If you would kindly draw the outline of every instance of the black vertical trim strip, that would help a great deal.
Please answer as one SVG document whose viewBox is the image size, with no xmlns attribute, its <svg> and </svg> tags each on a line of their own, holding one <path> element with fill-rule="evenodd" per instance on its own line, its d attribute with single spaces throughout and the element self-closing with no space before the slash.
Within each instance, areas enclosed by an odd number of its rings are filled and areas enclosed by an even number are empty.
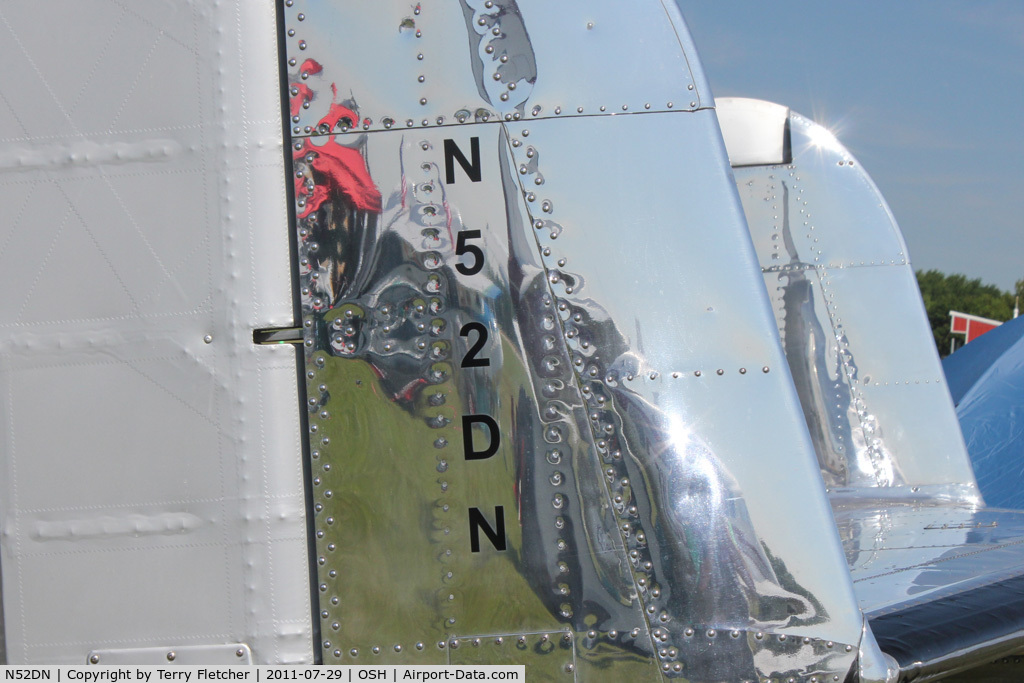
<svg viewBox="0 0 1024 683">
<path fill-rule="evenodd" d="M 2 583 L 2 568 L 0 568 L 0 665 L 8 665 L 6 643 L 6 636 L 4 610 Z"/>
<path fill-rule="evenodd" d="M 790 115 L 787 113 L 784 125 L 782 145 L 782 164 L 791 164 L 793 161 L 791 135 Z"/>
<path fill-rule="evenodd" d="M 297 326 L 301 326 L 302 314 L 298 268 L 298 253 L 296 201 L 293 181 L 294 173 L 290 127 L 290 104 L 288 94 L 288 79 L 286 29 L 284 0 L 276 0 L 277 23 L 279 82 L 285 175 L 284 182 L 287 202 L 290 270 L 292 277 L 292 292 L 293 314 Z M 313 659 L 315 664 L 323 664 L 318 583 L 315 535 L 315 514 L 312 490 L 312 468 L 310 452 L 305 369 L 304 345 L 297 345 L 296 350 L 297 393 L 301 435 L 302 465 L 305 500 L 311 617 Z"/>
</svg>

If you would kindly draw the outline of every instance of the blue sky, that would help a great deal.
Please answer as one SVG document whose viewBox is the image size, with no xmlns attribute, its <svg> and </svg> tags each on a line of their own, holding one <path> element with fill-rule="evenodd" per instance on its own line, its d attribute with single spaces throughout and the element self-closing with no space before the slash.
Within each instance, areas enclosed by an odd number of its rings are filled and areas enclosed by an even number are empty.
<svg viewBox="0 0 1024 683">
<path fill-rule="evenodd" d="M 884 194 L 902 229 L 915 268 L 965 274 L 1010 291 L 1024 275 L 1024 3 L 1018 0 L 970 2 L 903 0 L 899 2 L 713 2 L 709 0 L 679 0 L 715 95 L 756 97 L 782 103 L 830 128 L 861 162 Z"/>
</svg>

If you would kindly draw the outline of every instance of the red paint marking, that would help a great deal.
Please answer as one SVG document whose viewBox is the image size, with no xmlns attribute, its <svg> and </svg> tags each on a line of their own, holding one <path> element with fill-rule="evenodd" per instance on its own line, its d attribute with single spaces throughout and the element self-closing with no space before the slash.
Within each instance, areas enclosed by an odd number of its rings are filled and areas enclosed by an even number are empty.
<svg viewBox="0 0 1024 683">
<path fill-rule="evenodd" d="M 455 248 L 455 240 L 451 229 L 452 221 L 452 214 L 447 199 L 444 199 L 442 203 L 446 216 L 446 225 L 449 242 L 453 249 Z"/>
<path fill-rule="evenodd" d="M 319 74 L 323 69 L 322 65 L 318 62 L 312 59 L 306 59 L 300 67 L 300 72 L 304 72 L 312 75 Z"/>
<path fill-rule="evenodd" d="M 309 151 L 315 152 L 311 164 L 313 169 L 323 175 L 323 179 L 314 187 L 313 192 L 309 193 L 305 184 L 297 184 L 297 194 L 308 199 L 301 218 L 318 209 L 327 198 L 340 192 L 359 210 L 376 213 L 382 211 L 382 198 L 369 173 L 363 158 L 358 150 L 341 146 L 333 138 L 320 147 L 312 147 L 307 140 L 295 154 L 296 159 L 302 158 Z"/>
<path fill-rule="evenodd" d="M 303 83 L 294 83 L 290 85 L 290 90 L 295 90 L 296 94 L 292 95 L 290 99 L 290 108 L 291 116 L 297 116 L 304 103 L 311 101 L 314 97 L 313 91 Z"/>
<path fill-rule="evenodd" d="M 402 388 L 398 393 L 394 395 L 393 400 L 398 401 L 412 401 L 416 390 L 421 386 L 427 383 L 425 379 L 421 378 L 416 378 Z"/>
<path fill-rule="evenodd" d="M 351 109 L 337 103 L 332 103 L 326 116 L 319 121 L 318 127 L 326 124 L 328 130 L 332 132 L 342 119 L 347 119 L 349 128 L 355 126 L 359 119 L 358 115 L 354 113 Z"/>
</svg>

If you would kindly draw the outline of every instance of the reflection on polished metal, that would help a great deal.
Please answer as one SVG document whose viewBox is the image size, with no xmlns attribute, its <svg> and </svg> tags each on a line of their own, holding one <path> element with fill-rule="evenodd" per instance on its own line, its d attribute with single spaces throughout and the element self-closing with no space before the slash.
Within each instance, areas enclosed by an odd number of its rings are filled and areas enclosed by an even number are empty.
<svg viewBox="0 0 1024 683">
<path fill-rule="evenodd" d="M 1021 513 L 982 508 L 900 232 L 879 193 L 859 164 L 829 131 L 778 105 L 755 100 L 727 99 L 717 102 L 730 157 L 746 166 L 733 169 L 790 367 L 833 506 L 858 600 L 866 618 L 860 648 L 860 681 L 932 680 L 986 664 L 1019 649 L 1024 640 L 1024 526 Z"/>
<path fill-rule="evenodd" d="M 842 681 L 858 666 L 862 621 L 730 175 L 712 104 L 682 19 L 670 4 L 576 3 L 554 14 L 540 1 L 489 0 L 430 5 L 384 2 L 371 7 L 296 0 L 285 3 L 293 157 L 323 659 L 329 663 L 526 663 L 531 673 L 557 680 L 762 680 L 768 677 Z M 626 48 L 641 36 L 648 50 Z"/>
<path fill-rule="evenodd" d="M 779 105 L 740 98 L 723 98 L 718 106 L 731 156 L 753 165 L 735 169 L 737 183 L 785 349 L 826 485 L 837 495 L 864 496 L 863 487 L 884 489 L 885 498 L 945 499 L 976 503 L 980 500 L 903 240 L 884 199 L 860 165 L 828 130 Z M 790 146 L 791 162 L 755 159 L 749 148 L 764 137 Z"/>
</svg>

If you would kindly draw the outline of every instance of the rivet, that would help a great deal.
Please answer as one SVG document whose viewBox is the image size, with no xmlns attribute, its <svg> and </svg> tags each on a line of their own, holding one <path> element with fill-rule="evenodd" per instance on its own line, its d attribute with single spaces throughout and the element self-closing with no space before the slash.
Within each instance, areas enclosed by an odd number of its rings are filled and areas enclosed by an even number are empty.
<svg viewBox="0 0 1024 683">
<path fill-rule="evenodd" d="M 718 369 L 716 372 L 717 375 L 723 375 L 724 373 L 724 369 Z"/>
<path fill-rule="evenodd" d="M 353 657 L 357 657 L 358 655 L 358 649 L 353 647 L 350 651 L 350 655 Z"/>
<path fill-rule="evenodd" d="M 424 55 L 421 53 L 417 55 L 417 59 L 419 60 L 423 60 L 424 59 Z"/>
<path fill-rule="evenodd" d="M 769 368 L 768 366 L 764 366 L 762 369 L 763 374 L 764 373 L 768 373 L 769 372 Z"/>
<path fill-rule="evenodd" d="M 206 334 L 203 339 L 206 344 L 208 344 L 212 343 L 213 339 L 212 335 Z"/>
<path fill-rule="evenodd" d="M 715 638 L 717 634 L 717 632 L 713 629 L 709 629 L 706 633 L 707 637 L 710 638 Z"/>
<path fill-rule="evenodd" d="M 699 370 L 698 370 L 694 372 L 694 374 L 696 377 L 700 377 L 702 374 L 703 373 Z"/>
<path fill-rule="evenodd" d="M 90 656 L 90 663 L 95 664 L 99 662 L 99 656 L 94 654 Z"/>
<path fill-rule="evenodd" d="M 684 635 L 688 637 L 692 637 L 694 634 L 694 629 L 689 627 L 684 630 Z"/>
<path fill-rule="evenodd" d="M 173 651 L 171 651 L 166 654 L 166 659 L 169 661 L 174 661 L 176 658 L 176 653 Z"/>
<path fill-rule="evenodd" d="M 396 644 L 394 647 L 395 652 L 400 652 L 402 651 L 402 647 L 400 644 Z"/>
</svg>

